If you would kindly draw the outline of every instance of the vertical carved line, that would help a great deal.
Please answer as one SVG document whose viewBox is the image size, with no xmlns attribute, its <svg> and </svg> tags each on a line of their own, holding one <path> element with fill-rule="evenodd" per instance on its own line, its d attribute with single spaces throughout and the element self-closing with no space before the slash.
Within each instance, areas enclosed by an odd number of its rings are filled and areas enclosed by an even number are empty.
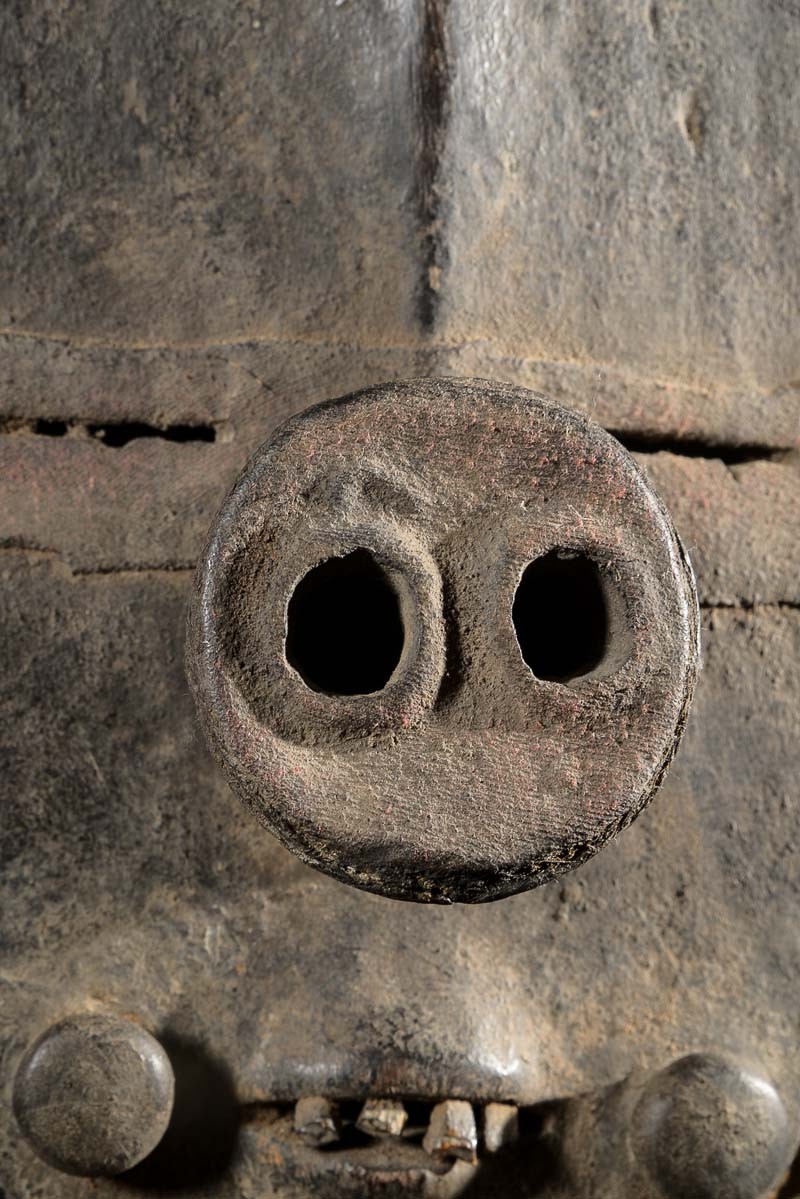
<svg viewBox="0 0 800 1199">
<path fill-rule="evenodd" d="M 419 121 L 416 181 L 416 197 L 421 246 L 421 267 L 417 301 L 418 318 L 424 331 L 431 331 L 435 323 L 440 296 L 441 277 L 448 258 L 443 224 L 441 171 L 450 111 L 452 72 L 447 40 L 447 18 L 450 0 L 420 0 L 422 6 L 419 45 L 416 66 L 416 90 Z"/>
</svg>

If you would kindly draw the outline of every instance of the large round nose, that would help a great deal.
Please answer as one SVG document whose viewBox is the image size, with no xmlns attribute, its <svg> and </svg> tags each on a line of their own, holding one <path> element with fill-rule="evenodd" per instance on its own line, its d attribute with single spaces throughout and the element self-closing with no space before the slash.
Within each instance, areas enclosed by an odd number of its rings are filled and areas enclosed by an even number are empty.
<svg viewBox="0 0 800 1199">
<path fill-rule="evenodd" d="M 537 394 L 499 384 L 441 379 L 389 384 L 310 409 L 284 425 L 252 459 L 220 511 L 201 562 L 189 624 L 189 671 L 204 730 L 233 788 L 270 830 L 306 861 L 349 883 L 390 896 L 432 902 L 485 901 L 533 887 L 582 862 L 633 819 L 658 790 L 686 722 L 698 663 L 698 612 L 692 572 L 665 508 L 619 443 L 598 426 Z"/>
</svg>

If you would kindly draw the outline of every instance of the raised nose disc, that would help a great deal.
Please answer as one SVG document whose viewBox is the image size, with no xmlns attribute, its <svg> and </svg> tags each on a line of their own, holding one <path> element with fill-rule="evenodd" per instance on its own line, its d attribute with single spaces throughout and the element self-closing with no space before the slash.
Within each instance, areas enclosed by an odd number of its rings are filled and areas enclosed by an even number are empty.
<svg viewBox="0 0 800 1199">
<path fill-rule="evenodd" d="M 698 665 L 698 610 L 692 572 L 664 506 L 618 441 L 584 417 L 521 388 L 475 380 L 429 379 L 387 384 L 309 409 L 282 426 L 251 460 L 218 514 L 199 567 L 188 632 L 188 672 L 205 733 L 231 785 L 267 828 L 305 861 L 344 881 L 392 897 L 429 902 L 480 902 L 534 887 L 585 860 L 638 814 L 659 787 L 685 725 Z"/>
</svg>

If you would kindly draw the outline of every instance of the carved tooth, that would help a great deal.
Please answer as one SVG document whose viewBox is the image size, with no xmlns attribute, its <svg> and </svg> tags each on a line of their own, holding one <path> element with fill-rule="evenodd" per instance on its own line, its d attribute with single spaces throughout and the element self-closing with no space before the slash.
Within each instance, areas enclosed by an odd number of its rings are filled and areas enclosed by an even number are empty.
<svg viewBox="0 0 800 1199">
<path fill-rule="evenodd" d="M 461 1100 L 446 1100 L 433 1108 L 428 1129 L 423 1140 L 423 1148 L 432 1156 L 441 1160 L 456 1158 L 475 1164 L 477 1160 L 477 1132 L 475 1118 L 472 1106 L 469 1102 Z"/>
<path fill-rule="evenodd" d="M 484 1110 L 483 1138 L 486 1151 L 490 1153 L 494 1153 L 518 1140 L 519 1136 L 519 1115 L 517 1107 L 513 1105 L 498 1103 L 488 1103 Z"/>
<path fill-rule="evenodd" d="M 296 1104 L 294 1115 L 294 1130 L 308 1144 L 318 1148 L 338 1141 L 341 1131 L 341 1126 L 336 1106 L 323 1097 L 311 1096 L 300 1099 Z"/>
<path fill-rule="evenodd" d="M 356 1127 L 362 1132 L 372 1137 L 400 1136 L 407 1121 L 408 1117 L 406 1110 L 402 1102 L 396 1100 L 376 1099 L 367 1099 L 356 1121 Z"/>
</svg>

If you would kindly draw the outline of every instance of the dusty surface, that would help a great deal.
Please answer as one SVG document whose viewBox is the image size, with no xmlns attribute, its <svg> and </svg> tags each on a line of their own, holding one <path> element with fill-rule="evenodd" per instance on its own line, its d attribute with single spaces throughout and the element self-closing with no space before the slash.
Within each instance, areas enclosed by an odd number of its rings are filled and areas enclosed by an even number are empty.
<svg viewBox="0 0 800 1199">
<path fill-rule="evenodd" d="M 717 1052 L 754 1057 L 796 1119 L 795 913 L 798 889 L 792 763 L 798 732 L 797 708 L 784 700 L 796 676 L 800 624 L 792 607 L 705 611 L 705 667 L 683 749 L 657 802 L 599 856 L 560 884 L 482 908 L 424 909 L 364 895 L 307 869 L 258 828 L 223 786 L 198 738 L 180 659 L 189 574 L 130 573 L 74 578 L 52 556 L 4 553 L 4 677 L 3 721 L 8 795 L 4 828 L 4 1055 L 11 1072 L 35 1034 L 66 1012 L 88 1005 L 137 1016 L 178 1054 L 178 1067 L 204 1082 L 216 1141 L 199 1115 L 186 1134 L 202 1170 L 231 1177 L 220 1193 L 235 1194 L 254 1173 L 267 1185 L 260 1154 L 227 1174 L 214 1155 L 230 1153 L 226 1104 L 291 1100 L 301 1093 L 448 1095 L 533 1102 L 612 1082 L 634 1068 L 652 1069 L 711 1040 Z M 49 1177 L 6 1123 L 13 1150 L 5 1168 L 11 1195 L 26 1196 Z M 70 1195 L 73 1183 L 51 1178 L 52 1194 Z"/>
<path fill-rule="evenodd" d="M 593 424 L 527 390 L 476 381 L 421 380 L 375 388 L 312 410 L 287 425 L 255 455 L 215 520 L 199 571 L 189 627 L 189 669 L 202 725 L 230 783 L 261 821 L 309 864 L 380 895 L 426 902 L 482 902 L 539 885 L 579 865 L 636 816 L 660 786 L 686 724 L 698 667 L 698 614 L 693 575 L 664 508 L 620 445 Z M 384 675 L 341 694 L 369 637 L 373 660 L 391 636 L 390 617 L 375 598 L 350 635 L 350 657 L 317 689 L 292 656 L 292 647 L 314 671 L 331 655 L 326 640 L 348 637 L 346 619 L 333 598 L 343 586 L 350 608 L 369 584 L 364 573 L 327 584 L 310 620 L 328 631 L 320 641 L 317 627 L 295 632 L 294 603 L 310 573 L 360 558 L 382 574 L 400 601 L 402 640 Z M 528 568 L 541 570 L 527 599 L 522 581 Z M 537 608 L 548 590 L 559 599 Z"/>
<path fill-rule="evenodd" d="M 798 444 L 798 8 L 788 1 L 612 0 L 583 9 L 547 3 L 220 3 L 7 3 L 0 13 L 4 202 L 0 383 L 0 532 L 3 755 L 0 1184 L 8 1199 L 74 1199 L 88 1190 L 37 1162 L 10 1117 L 10 1085 L 24 1050 L 50 1022 L 87 1007 L 136 1016 L 167 1045 L 177 1073 L 176 1121 L 161 1156 L 124 1182 L 96 1185 L 97 1197 L 166 1194 L 236 1199 L 371 1192 L 389 1184 L 337 1157 L 308 1161 L 268 1122 L 266 1102 L 306 1093 L 511 1099 L 530 1104 L 605 1086 L 703 1048 L 743 1059 L 774 1082 L 798 1130 L 797 790 L 799 609 Z M 500 379 L 540 389 L 622 433 L 666 501 L 696 566 L 703 613 L 705 666 L 687 736 L 664 791 L 633 827 L 567 880 L 485 908 L 420 909 L 358 893 L 303 867 L 261 829 L 229 794 L 201 744 L 183 675 L 182 639 L 192 571 L 214 511 L 248 457 L 282 419 L 311 403 L 392 378 L 447 373 Z M 438 1179 L 414 1167 L 419 1192 L 536 1195 L 554 1158 L 567 1199 L 647 1195 L 647 1182 L 618 1174 L 628 1143 L 598 1120 L 526 1148 L 506 1184 L 503 1164 Z"/>
<path fill-rule="evenodd" d="M 81 1011 L 50 1026 L 30 1047 L 16 1073 L 13 1097 L 14 1115 L 29 1144 L 47 1165 L 61 1172 L 89 1178 L 115 1176 L 134 1167 L 153 1152 L 166 1133 L 173 1112 L 174 1076 L 166 1051 L 139 1023 L 102 1013 Z"/>
</svg>

